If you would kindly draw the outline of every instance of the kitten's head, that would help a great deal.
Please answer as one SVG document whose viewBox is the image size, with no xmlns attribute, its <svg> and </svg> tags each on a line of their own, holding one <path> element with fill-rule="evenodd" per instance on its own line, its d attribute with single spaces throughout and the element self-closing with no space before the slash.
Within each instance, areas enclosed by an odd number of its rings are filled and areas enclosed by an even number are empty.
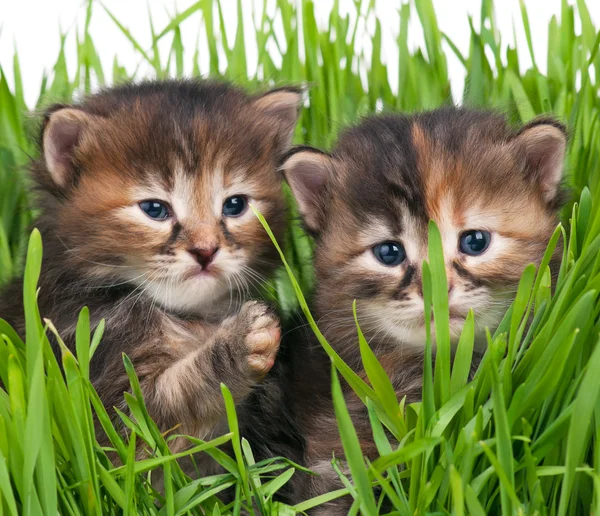
<svg viewBox="0 0 600 516">
<path fill-rule="evenodd" d="M 540 262 L 551 235 L 556 226 L 566 140 L 564 127 L 552 119 L 537 120 L 515 131 L 508 127 L 503 117 L 493 113 L 450 108 L 409 116 L 385 116 L 369 118 L 343 133 L 331 155 L 307 148 L 292 151 L 284 163 L 284 173 L 295 195 L 306 226 L 316 237 L 317 308 L 330 338 L 346 339 L 355 333 L 350 307 L 355 298 L 362 330 L 380 345 L 390 344 L 423 345 L 425 338 L 422 291 L 422 263 L 427 257 L 428 220 L 436 221 L 442 236 L 448 283 L 452 335 L 457 338 L 469 309 L 473 308 L 480 338 L 486 326 L 495 329 L 514 295 L 521 274 L 526 264 Z"/>
<path fill-rule="evenodd" d="M 278 263 L 269 239 L 248 204 L 258 207 L 276 232 L 281 232 L 286 217 L 277 162 L 290 145 L 302 95 L 295 89 L 279 89 L 254 98 L 231 86 L 214 82 L 190 81 L 151 82 L 108 89 L 71 106 L 57 106 L 47 112 L 42 133 L 42 158 L 35 166 L 35 175 L 44 193 L 41 223 L 49 225 L 67 250 L 65 267 L 77 268 L 100 285 L 131 284 L 153 296 L 159 304 L 170 309 L 197 313 L 208 309 L 219 300 L 247 288 Z"/>
</svg>

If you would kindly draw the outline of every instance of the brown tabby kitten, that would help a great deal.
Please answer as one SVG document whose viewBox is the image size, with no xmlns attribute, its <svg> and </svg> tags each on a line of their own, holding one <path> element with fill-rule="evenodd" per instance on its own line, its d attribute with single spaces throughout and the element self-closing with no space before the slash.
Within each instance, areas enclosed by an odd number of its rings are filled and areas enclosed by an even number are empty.
<svg viewBox="0 0 600 516">
<path fill-rule="evenodd" d="M 486 326 L 495 329 L 508 306 L 525 265 L 539 262 L 557 222 L 566 138 L 564 126 L 552 119 L 538 119 L 517 130 L 510 128 L 503 117 L 494 113 L 451 108 L 409 116 L 395 115 L 371 117 L 343 133 L 331 155 L 308 147 L 295 149 L 288 156 L 282 169 L 296 198 L 304 222 L 316 240 L 315 264 L 317 283 L 313 310 L 322 332 L 347 363 L 360 372 L 361 362 L 351 304 L 356 298 L 359 322 L 368 340 L 395 385 L 399 399 L 407 395 L 409 403 L 420 398 L 423 347 L 425 340 L 421 264 L 427 256 L 428 220 L 435 220 L 442 234 L 448 281 L 452 336 L 458 338 L 469 308 L 474 308 L 480 340 Z M 342 486 L 330 465 L 332 451 L 337 458 L 343 455 L 330 400 L 329 362 L 316 344 L 304 347 L 301 360 L 314 369 L 312 373 L 296 370 L 288 387 L 298 433 L 304 437 L 303 463 L 321 475 L 298 485 L 292 497 L 296 502 Z M 363 452 L 372 459 L 377 455 L 364 405 L 347 389 L 347 400 L 363 444 Z M 324 514 L 347 510 L 347 500 L 320 508 Z"/>
<path fill-rule="evenodd" d="M 286 219 L 277 161 L 290 145 L 302 93 L 293 89 L 279 89 L 254 98 L 222 82 L 190 81 L 145 82 L 108 89 L 70 106 L 55 106 L 46 112 L 41 137 L 42 158 L 32 166 L 38 186 L 40 216 L 37 222 L 45 242 L 39 301 L 41 315 L 52 320 L 67 344 L 73 348 L 78 311 L 87 304 L 94 325 L 106 318 L 106 334 L 91 363 L 91 378 L 107 408 L 123 407 L 123 392 L 129 388 L 121 357 L 126 352 L 135 366 L 150 414 L 164 431 L 181 423 L 179 431 L 204 437 L 224 414 L 219 382 L 227 383 L 235 399 L 241 401 L 272 367 L 280 339 L 279 321 L 262 302 L 245 301 L 252 286 L 279 263 L 269 239 L 248 206 L 252 202 L 265 216 L 274 230 L 280 235 Z M 21 281 L 15 282 L 0 299 L 0 314 L 24 334 Z"/>
</svg>

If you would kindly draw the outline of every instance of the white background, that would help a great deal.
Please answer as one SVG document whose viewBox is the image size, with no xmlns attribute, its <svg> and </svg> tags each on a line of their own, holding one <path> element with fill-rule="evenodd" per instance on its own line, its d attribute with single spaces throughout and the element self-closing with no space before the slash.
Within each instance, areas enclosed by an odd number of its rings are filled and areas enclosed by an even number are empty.
<svg viewBox="0 0 600 516">
<path fill-rule="evenodd" d="M 16 47 L 19 55 L 27 103 L 31 106 L 36 100 L 44 71 L 50 72 L 58 55 L 60 28 L 68 34 L 66 48 L 70 74 L 74 73 L 73 64 L 76 60 L 75 29 L 82 29 L 85 18 L 85 0 L 0 0 L 0 63 L 12 85 L 12 58 Z M 196 0 L 104 0 L 103 4 L 123 23 L 146 49 L 150 49 L 149 11 L 157 32 L 166 26 L 172 16 L 193 4 Z M 130 72 L 143 61 L 98 2 L 94 4 L 91 33 L 109 81 L 113 58 L 117 54 L 120 63 Z M 440 27 L 457 45 L 464 55 L 468 53 L 469 35 L 468 15 L 473 16 L 476 28 L 479 20 L 480 0 L 433 0 Z M 560 18 L 560 0 L 525 0 L 529 15 L 537 64 L 542 71 L 546 69 L 547 28 L 550 18 L 554 15 Z M 516 34 L 522 68 L 532 64 L 527 49 L 518 0 L 496 0 L 496 19 L 504 44 L 513 44 L 513 26 Z M 394 87 L 397 68 L 396 39 L 399 27 L 398 9 L 401 0 L 377 0 L 377 13 L 382 23 L 384 61 L 389 63 L 390 78 Z M 204 41 L 201 27 L 201 13 L 197 12 L 181 26 L 184 46 L 187 50 L 186 71 L 190 72 L 194 46 L 198 35 Z M 458 60 L 449 54 L 449 68 L 455 98 L 459 98 L 464 73 Z M 236 0 L 222 0 L 229 40 L 233 41 L 236 25 Z M 325 25 L 333 0 L 317 0 L 317 22 Z M 409 38 L 413 48 L 423 42 L 414 8 Z M 243 0 L 245 26 L 252 26 L 252 5 L 262 6 L 262 0 Z M 256 65 L 256 51 L 251 44 L 252 34 L 246 31 L 248 65 L 251 73 Z M 600 0 L 588 0 L 587 4 L 596 27 L 600 26 Z M 343 11 L 354 11 L 352 0 L 339 0 Z M 164 59 L 173 37 L 168 35 L 162 41 Z M 201 71 L 206 71 L 206 59 L 201 55 Z M 269 0 L 270 7 L 274 6 L 274 0 Z"/>
</svg>

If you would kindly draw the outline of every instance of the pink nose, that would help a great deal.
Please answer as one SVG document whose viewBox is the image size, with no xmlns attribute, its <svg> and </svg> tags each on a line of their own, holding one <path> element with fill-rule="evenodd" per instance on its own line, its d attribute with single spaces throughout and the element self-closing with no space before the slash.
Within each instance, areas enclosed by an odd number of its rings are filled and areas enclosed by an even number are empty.
<svg viewBox="0 0 600 516">
<path fill-rule="evenodd" d="M 218 247 L 211 247 L 209 248 L 193 248 L 188 251 L 195 257 L 195 258 L 204 270 L 212 262 L 215 256 L 219 249 Z"/>
</svg>

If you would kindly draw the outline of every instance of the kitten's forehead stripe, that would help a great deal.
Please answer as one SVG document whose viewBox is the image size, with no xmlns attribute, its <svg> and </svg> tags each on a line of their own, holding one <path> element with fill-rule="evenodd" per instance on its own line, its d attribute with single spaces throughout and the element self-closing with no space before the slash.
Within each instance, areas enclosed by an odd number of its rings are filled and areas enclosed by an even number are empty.
<svg viewBox="0 0 600 516">
<path fill-rule="evenodd" d="M 333 156 L 339 156 L 344 168 L 338 181 L 351 199 L 358 204 L 357 216 L 368 220 L 369 216 L 380 214 L 397 227 L 401 227 L 402 221 L 393 206 L 398 200 L 406 204 L 414 215 L 425 219 L 423 191 L 421 179 L 416 172 L 417 168 L 416 155 L 411 144 L 410 123 L 406 117 L 375 117 L 367 120 L 360 126 L 346 132 L 333 152 Z"/>
<path fill-rule="evenodd" d="M 428 218 L 435 220 L 440 226 L 460 226 L 464 218 L 461 208 L 461 195 L 455 186 L 463 184 L 464 167 L 459 152 L 458 142 L 456 138 L 448 138 L 445 133 L 437 134 L 438 139 L 434 141 L 432 137 L 441 131 L 433 128 L 433 134 L 428 134 L 419 121 L 414 121 L 412 128 L 412 140 L 417 158 L 418 171 L 423 178 L 424 188 L 424 202 Z"/>
<path fill-rule="evenodd" d="M 192 134 L 187 127 L 185 131 L 174 121 L 174 131 L 175 135 L 174 144 L 174 152 L 177 157 L 184 165 L 185 170 L 189 173 L 195 173 L 200 167 L 200 163 L 199 156 L 197 152 L 197 147 L 192 138 Z"/>
<path fill-rule="evenodd" d="M 429 136 L 418 122 L 414 122 L 412 126 L 411 136 L 416 158 L 416 163 L 419 175 L 423 178 L 423 202 L 426 212 L 428 218 L 439 218 L 439 206 L 440 194 L 443 195 L 445 187 L 441 180 L 447 173 L 440 161 L 435 162 L 435 155 L 437 150 L 434 145 Z"/>
</svg>

